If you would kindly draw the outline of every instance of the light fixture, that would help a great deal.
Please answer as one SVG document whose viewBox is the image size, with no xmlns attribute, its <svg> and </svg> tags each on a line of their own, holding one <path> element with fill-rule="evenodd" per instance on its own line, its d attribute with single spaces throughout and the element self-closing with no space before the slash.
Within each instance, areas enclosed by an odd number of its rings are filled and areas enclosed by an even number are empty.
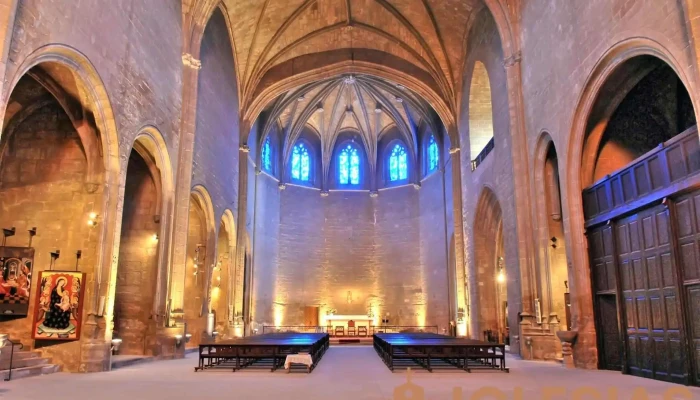
<svg viewBox="0 0 700 400">
<path fill-rule="evenodd" d="M 217 331 L 213 331 L 212 333 L 212 337 L 215 338 L 219 335 L 219 332 Z"/>
<path fill-rule="evenodd" d="M 97 224 L 98 214 L 94 212 L 91 212 L 88 217 L 88 219 L 87 224 L 92 227 L 95 227 Z"/>
<path fill-rule="evenodd" d="M 380 114 L 382 111 L 382 107 L 380 103 L 376 103 L 378 104 L 376 105 L 374 111 L 376 114 Z"/>
<path fill-rule="evenodd" d="M 298 97 L 297 101 L 299 102 L 303 102 L 305 100 L 305 96 L 303 95 L 302 95 Z"/>
<path fill-rule="evenodd" d="M 316 111 L 319 113 L 323 113 L 324 112 L 324 108 L 323 105 L 319 104 L 317 107 Z"/>
<path fill-rule="evenodd" d="M 179 334 L 178 334 L 174 336 L 176 347 L 180 347 L 182 343 L 183 335 Z"/>
<path fill-rule="evenodd" d="M 119 349 L 122 343 L 122 339 L 118 338 L 115 338 L 111 340 L 111 345 L 112 345 L 111 349 L 114 353 L 118 353 L 119 351 Z"/>
<path fill-rule="evenodd" d="M 344 78 L 344 82 L 347 84 L 354 84 L 356 82 L 356 78 L 352 75 L 350 75 Z"/>
<path fill-rule="evenodd" d="M 159 240 L 158 234 L 154 234 L 152 235 L 152 239 L 155 243 L 156 242 Z"/>
<path fill-rule="evenodd" d="M 506 278 L 504 273 L 502 269 L 498 272 L 497 279 L 498 283 L 504 283 Z"/>
<path fill-rule="evenodd" d="M 395 100 L 399 103 L 403 103 L 403 99 L 400 97 L 395 97 Z"/>
<path fill-rule="evenodd" d="M 185 335 L 185 339 L 186 343 L 189 343 L 191 339 L 192 335 L 193 334 L 188 333 Z"/>
</svg>

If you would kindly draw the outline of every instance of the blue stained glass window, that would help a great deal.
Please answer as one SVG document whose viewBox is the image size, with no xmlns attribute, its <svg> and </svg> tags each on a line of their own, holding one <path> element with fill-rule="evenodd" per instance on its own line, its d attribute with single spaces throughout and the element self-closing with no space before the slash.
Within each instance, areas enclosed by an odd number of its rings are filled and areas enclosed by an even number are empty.
<svg viewBox="0 0 700 400">
<path fill-rule="evenodd" d="M 270 138 L 268 136 L 265 141 L 263 145 L 262 152 L 262 161 L 263 169 L 268 172 L 272 172 L 272 163 Z"/>
<path fill-rule="evenodd" d="M 294 146 L 292 155 L 291 170 L 292 178 L 301 181 L 308 182 L 310 178 L 310 156 L 307 148 L 304 143 L 299 143 Z"/>
<path fill-rule="evenodd" d="M 389 173 L 390 181 L 393 182 L 400 181 L 408 179 L 408 169 L 407 156 L 406 149 L 400 144 L 396 144 L 393 149 L 389 161 Z"/>
<path fill-rule="evenodd" d="M 438 147 L 433 134 L 429 137 L 428 152 L 428 172 L 432 172 L 438 168 L 439 160 L 439 156 Z"/>
<path fill-rule="evenodd" d="M 339 155 L 339 180 L 340 184 L 345 185 L 349 184 L 354 185 L 358 185 L 360 182 L 360 160 L 358 150 L 349 144 L 343 149 L 342 149 Z"/>
</svg>

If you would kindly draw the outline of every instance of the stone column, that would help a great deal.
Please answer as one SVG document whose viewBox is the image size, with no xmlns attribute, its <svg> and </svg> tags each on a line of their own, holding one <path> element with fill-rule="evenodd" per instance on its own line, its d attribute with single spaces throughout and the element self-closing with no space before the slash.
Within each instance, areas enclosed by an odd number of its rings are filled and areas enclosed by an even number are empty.
<svg viewBox="0 0 700 400">
<path fill-rule="evenodd" d="M 527 150 L 527 137 L 524 122 L 524 112 L 522 88 L 521 56 L 519 52 L 515 52 L 504 60 L 504 65 L 506 69 L 510 114 L 511 148 L 513 163 L 513 172 L 515 207 L 517 221 L 516 225 L 518 241 L 518 253 L 520 274 L 521 306 L 521 337 L 523 329 L 528 329 L 535 321 L 534 309 L 535 287 L 536 278 L 535 273 L 535 258 L 533 230 L 531 215 L 532 204 L 531 200 L 530 171 Z M 511 349 L 518 351 L 517 343 L 511 343 Z M 512 323 L 515 319 L 511 319 L 511 326 L 517 326 Z"/>
<path fill-rule="evenodd" d="M 171 324 L 176 323 L 181 325 L 184 321 L 184 293 L 186 270 L 186 252 L 188 236 L 188 225 L 192 175 L 197 102 L 198 76 L 201 63 L 191 54 L 187 53 L 182 56 L 183 64 L 182 115 L 180 135 L 174 203 L 173 236 L 173 248 L 172 263 L 170 275 L 169 295 L 171 315 L 165 318 Z"/>
<path fill-rule="evenodd" d="M 5 82 L 7 82 L 11 79 L 5 76 L 6 72 L 8 58 L 15 21 L 18 0 L 0 0 L 0 110 L 4 111 L 5 107 L 4 103 L 9 99 L 9 93 L 7 93 L 8 99 L 2 99 L 3 95 L 8 88 L 5 87 Z M 2 123 L 2 119 L 0 119 L 0 133 L 3 128 Z"/>
<path fill-rule="evenodd" d="M 246 330 L 249 321 L 242 319 L 248 314 L 248 310 L 243 309 L 245 302 L 244 296 L 245 282 L 245 266 L 246 251 L 252 251 L 252 249 L 247 249 L 247 244 L 246 227 L 248 223 L 247 207 L 248 203 L 248 175 L 249 159 L 248 161 L 249 147 L 245 144 L 241 144 L 239 151 L 239 179 L 237 221 L 236 230 L 236 254 L 234 262 L 236 272 L 235 283 L 235 294 L 233 302 L 234 328 L 234 335 L 242 335 Z M 249 129 L 247 124 L 241 124 L 242 132 L 247 132 Z M 244 324 L 239 328 L 235 324 Z M 245 134 L 240 137 L 246 137 L 249 135 Z"/>
<path fill-rule="evenodd" d="M 460 151 L 460 147 L 454 147 L 450 149 L 450 154 L 452 169 L 452 185 L 453 207 L 454 233 L 454 243 L 455 271 L 450 271 L 454 281 L 449 283 L 451 287 L 455 288 L 454 292 L 449 300 L 451 307 L 456 305 L 457 309 L 450 309 L 450 320 L 457 321 L 457 310 L 462 307 L 465 311 L 464 315 L 465 321 L 461 329 L 459 324 L 457 327 L 458 335 L 468 335 L 470 330 L 465 324 L 469 324 L 469 321 L 473 320 L 471 313 L 467 308 L 467 303 L 465 287 L 468 283 L 466 279 L 465 250 L 464 237 L 465 237 L 463 215 L 461 162 Z M 456 132 L 450 136 L 459 137 Z M 469 316 L 466 315 L 470 312 Z"/>
</svg>

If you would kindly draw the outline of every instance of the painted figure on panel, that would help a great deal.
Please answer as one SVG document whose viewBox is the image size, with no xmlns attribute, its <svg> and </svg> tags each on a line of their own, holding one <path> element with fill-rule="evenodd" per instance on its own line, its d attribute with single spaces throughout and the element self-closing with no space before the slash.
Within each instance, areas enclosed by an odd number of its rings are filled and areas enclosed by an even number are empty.
<svg viewBox="0 0 700 400">
<path fill-rule="evenodd" d="M 31 274 L 34 252 L 34 248 L 8 247 L 0 247 L 0 314 L 11 315 L 27 315 L 29 306 Z"/>
<path fill-rule="evenodd" d="M 49 271 L 41 273 L 39 293 L 35 314 L 33 339 L 60 340 L 73 340 L 80 338 L 80 332 L 82 312 L 82 284 L 84 280 L 84 274 L 76 272 L 66 272 Z"/>
</svg>

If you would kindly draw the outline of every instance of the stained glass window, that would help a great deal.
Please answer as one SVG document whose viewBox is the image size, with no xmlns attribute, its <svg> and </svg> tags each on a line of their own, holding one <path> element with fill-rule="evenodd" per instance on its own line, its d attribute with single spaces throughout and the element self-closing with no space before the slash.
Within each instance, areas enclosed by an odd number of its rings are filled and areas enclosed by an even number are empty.
<svg viewBox="0 0 700 400">
<path fill-rule="evenodd" d="M 271 146 L 270 139 L 268 135 L 263 145 L 262 152 L 262 165 L 264 170 L 268 172 L 272 172 L 272 165 Z"/>
<path fill-rule="evenodd" d="M 292 155 L 291 168 L 291 172 L 292 178 L 301 181 L 308 182 L 310 178 L 310 156 L 307 148 L 304 143 L 299 143 L 294 146 Z"/>
<path fill-rule="evenodd" d="M 429 137 L 428 150 L 428 172 L 432 172 L 438 168 L 439 160 L 439 156 L 438 147 L 433 134 Z"/>
<path fill-rule="evenodd" d="M 393 149 L 389 161 L 389 173 L 390 181 L 393 182 L 400 181 L 408 179 L 408 174 L 407 155 L 406 150 L 404 146 L 400 144 L 396 144 Z"/>
<path fill-rule="evenodd" d="M 350 184 L 353 185 L 358 185 L 360 182 L 360 159 L 357 148 L 356 148 L 349 144 L 343 149 L 342 149 L 339 155 L 339 184 L 344 185 Z"/>
</svg>

